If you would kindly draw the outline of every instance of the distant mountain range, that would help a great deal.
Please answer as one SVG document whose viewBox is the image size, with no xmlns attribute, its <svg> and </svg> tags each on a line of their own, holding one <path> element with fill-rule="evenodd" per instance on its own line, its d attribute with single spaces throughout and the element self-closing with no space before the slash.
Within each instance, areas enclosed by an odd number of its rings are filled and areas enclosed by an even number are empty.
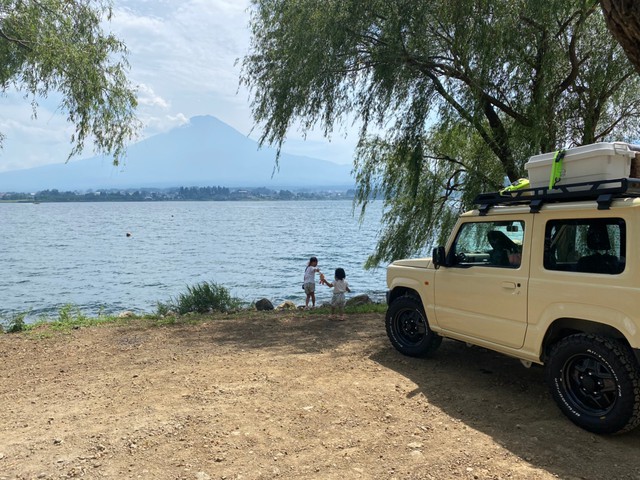
<svg viewBox="0 0 640 480">
<path fill-rule="evenodd" d="M 348 188 L 354 185 L 350 165 L 340 165 L 319 159 L 282 153 L 279 162 L 279 169 L 274 171 L 275 163 L 275 150 L 271 148 L 258 149 L 257 143 L 213 116 L 195 116 L 186 124 L 164 133 L 153 136 L 130 146 L 125 160 L 122 165 L 115 168 L 107 157 L 97 157 L 60 164 L 53 164 L 27 169 L 0 173 L 0 192 L 33 192 L 48 189 L 73 190 L 191 186 L 263 187 L 274 189 L 291 188 Z"/>
</svg>

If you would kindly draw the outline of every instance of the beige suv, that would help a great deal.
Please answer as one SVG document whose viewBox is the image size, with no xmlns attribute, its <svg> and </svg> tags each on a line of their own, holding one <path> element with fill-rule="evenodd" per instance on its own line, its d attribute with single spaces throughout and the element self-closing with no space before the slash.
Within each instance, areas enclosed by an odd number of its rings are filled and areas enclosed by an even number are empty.
<svg viewBox="0 0 640 480">
<path fill-rule="evenodd" d="M 444 337 L 480 346 L 520 359 L 525 366 L 544 364 L 551 393 L 563 413 L 577 425 L 595 433 L 619 433 L 633 429 L 640 423 L 640 180 L 624 179 L 574 184 L 551 191 L 545 188 L 523 190 L 506 194 L 484 194 L 475 199 L 480 208 L 461 215 L 445 247 L 434 248 L 432 258 L 408 259 L 393 262 L 388 268 L 386 329 L 391 342 L 401 353 L 416 357 L 429 356 L 437 349 Z"/>
</svg>

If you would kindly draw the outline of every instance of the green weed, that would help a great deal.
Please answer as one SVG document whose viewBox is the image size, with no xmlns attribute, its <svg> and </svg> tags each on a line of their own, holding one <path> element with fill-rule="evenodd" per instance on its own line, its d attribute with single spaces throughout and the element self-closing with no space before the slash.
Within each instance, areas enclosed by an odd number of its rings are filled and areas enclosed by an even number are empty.
<svg viewBox="0 0 640 480">
<path fill-rule="evenodd" d="M 175 299 L 171 299 L 168 303 L 164 303 L 158 302 L 157 309 L 157 313 L 160 317 L 174 312 L 180 315 L 191 313 L 228 312 L 238 309 L 242 306 L 242 301 L 231 295 L 227 288 L 212 282 L 203 282 L 192 286 L 187 286 L 187 292 L 179 294 Z"/>
<path fill-rule="evenodd" d="M 13 316 L 10 320 L 6 322 L 6 325 L 3 330 L 4 330 L 8 333 L 16 333 L 24 331 L 28 329 L 29 325 L 24 321 L 28 313 L 21 313 Z"/>
<path fill-rule="evenodd" d="M 61 331 L 109 323 L 118 323 L 124 321 L 130 320 L 130 318 L 122 318 L 112 315 L 105 315 L 101 309 L 97 317 L 90 317 L 83 313 L 78 306 L 71 304 L 66 304 L 59 309 L 56 317 L 41 316 L 32 326 L 37 327 L 42 325 L 46 325 L 52 330 Z"/>
</svg>

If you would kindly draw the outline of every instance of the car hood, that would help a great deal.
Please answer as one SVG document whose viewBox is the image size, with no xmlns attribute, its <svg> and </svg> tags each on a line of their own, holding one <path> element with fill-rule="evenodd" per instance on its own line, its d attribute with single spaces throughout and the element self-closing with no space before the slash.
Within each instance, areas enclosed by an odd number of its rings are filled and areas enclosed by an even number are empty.
<svg viewBox="0 0 640 480">
<path fill-rule="evenodd" d="M 405 259 L 393 261 L 391 266 L 395 266 L 417 268 L 433 268 L 432 258 L 427 258 Z"/>
</svg>

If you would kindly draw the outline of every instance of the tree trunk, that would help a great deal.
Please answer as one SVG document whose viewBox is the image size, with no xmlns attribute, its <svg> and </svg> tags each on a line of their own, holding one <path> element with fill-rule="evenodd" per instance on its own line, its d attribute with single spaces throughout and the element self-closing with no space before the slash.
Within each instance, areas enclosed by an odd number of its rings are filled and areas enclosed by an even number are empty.
<svg viewBox="0 0 640 480">
<path fill-rule="evenodd" d="M 614 37 L 622 47 L 627 56 L 634 66 L 637 72 L 640 73 L 640 2 L 637 0 L 599 0 L 608 27 Z"/>
</svg>

